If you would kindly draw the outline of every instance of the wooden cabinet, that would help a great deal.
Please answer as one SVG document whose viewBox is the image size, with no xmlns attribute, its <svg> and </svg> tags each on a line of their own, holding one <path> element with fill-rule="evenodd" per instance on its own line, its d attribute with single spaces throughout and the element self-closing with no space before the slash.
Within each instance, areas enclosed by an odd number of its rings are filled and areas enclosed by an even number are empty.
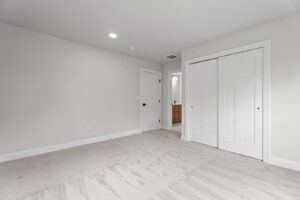
<svg viewBox="0 0 300 200">
<path fill-rule="evenodd" d="M 180 104 L 176 104 L 178 105 L 172 105 L 172 122 L 173 124 L 180 123 L 181 123 L 182 119 L 182 105 Z"/>
</svg>

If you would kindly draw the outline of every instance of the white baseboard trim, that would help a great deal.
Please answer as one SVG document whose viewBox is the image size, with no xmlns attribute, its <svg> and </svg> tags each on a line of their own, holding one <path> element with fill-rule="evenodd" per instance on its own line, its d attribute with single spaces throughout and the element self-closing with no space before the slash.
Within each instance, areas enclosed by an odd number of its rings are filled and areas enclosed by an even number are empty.
<svg viewBox="0 0 300 200">
<path fill-rule="evenodd" d="M 166 130 L 171 130 L 167 127 L 169 126 L 161 126 L 161 129 Z"/>
<path fill-rule="evenodd" d="M 181 136 L 181 140 L 188 142 L 190 142 L 187 137 L 182 134 Z"/>
<path fill-rule="evenodd" d="M 163 130 L 172 131 L 177 131 L 181 132 L 181 127 L 179 128 L 174 127 L 170 128 L 167 126 L 161 126 L 162 131 Z"/>
<path fill-rule="evenodd" d="M 269 164 L 285 168 L 290 169 L 296 171 L 300 171 L 300 162 L 293 161 L 284 159 L 277 157 L 272 156 L 269 160 Z"/>
<path fill-rule="evenodd" d="M 117 133 L 100 136 L 96 137 L 79 140 L 60 144 L 48 146 L 40 148 L 33 149 L 12 153 L 1 155 L 0 156 L 0 163 L 28 157 L 39 155 L 43 154 L 62 150 L 80 146 L 95 143 L 109 140 L 141 133 L 141 129 L 137 129 L 137 130 L 128 131 Z"/>
</svg>

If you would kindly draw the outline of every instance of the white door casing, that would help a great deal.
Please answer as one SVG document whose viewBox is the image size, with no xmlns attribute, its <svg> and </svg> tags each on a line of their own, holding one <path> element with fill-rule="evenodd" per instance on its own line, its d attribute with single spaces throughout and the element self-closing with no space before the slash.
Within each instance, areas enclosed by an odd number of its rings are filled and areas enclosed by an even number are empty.
<svg viewBox="0 0 300 200">
<path fill-rule="evenodd" d="M 168 130 L 172 130 L 173 125 L 172 122 L 172 104 L 173 106 L 172 97 L 172 74 L 181 72 L 181 76 L 182 74 L 181 68 L 177 69 L 168 71 L 168 95 L 167 104 L 168 110 L 167 108 L 168 112 L 168 117 L 167 115 L 168 119 L 166 120 L 168 120 L 167 125 L 168 123 Z M 182 90 L 182 76 L 181 78 L 181 92 Z M 180 97 L 183 98 L 183 96 Z M 182 113 L 183 115 L 183 112 Z"/>
<path fill-rule="evenodd" d="M 252 157 L 259 159 L 263 159 L 263 142 L 262 111 L 263 99 L 262 80 L 263 66 L 262 49 L 257 49 L 219 58 L 219 129 L 219 148 L 225 150 Z"/>
<path fill-rule="evenodd" d="M 159 129 L 161 125 L 161 73 L 159 72 L 147 70 L 141 70 L 141 93 L 140 97 L 141 119 L 141 130 L 143 131 L 147 131 L 157 129 Z"/>
<path fill-rule="evenodd" d="M 217 147 L 217 59 L 212 59 L 214 60 L 205 61 L 192 64 L 189 67 L 189 117 L 189 125 L 190 140 L 196 142 L 212 146 Z"/>
<path fill-rule="evenodd" d="M 262 104 L 262 134 L 263 139 L 262 143 L 263 155 L 263 161 L 269 163 L 272 156 L 271 152 L 272 146 L 271 123 L 271 87 L 270 60 L 271 53 L 270 51 L 271 41 L 267 40 L 242 46 L 206 55 L 185 60 L 182 71 L 184 72 L 183 81 L 184 97 L 183 95 L 184 107 L 184 117 L 182 125 L 183 126 L 182 139 L 190 142 L 189 120 L 190 122 L 189 109 L 190 102 L 189 97 L 189 76 L 190 78 L 189 70 L 189 66 L 194 63 L 200 62 L 213 59 L 217 59 L 226 56 L 236 54 L 253 50 L 258 49 L 262 49 L 262 77 L 262 85 L 263 89 L 262 98 L 263 103 Z"/>
</svg>

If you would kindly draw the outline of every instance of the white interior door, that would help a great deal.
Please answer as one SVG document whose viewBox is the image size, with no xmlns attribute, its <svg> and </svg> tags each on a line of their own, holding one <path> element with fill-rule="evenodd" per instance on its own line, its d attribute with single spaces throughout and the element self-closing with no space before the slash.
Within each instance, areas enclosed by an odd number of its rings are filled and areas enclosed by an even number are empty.
<svg viewBox="0 0 300 200">
<path fill-rule="evenodd" d="M 219 58 L 219 148 L 259 159 L 262 159 L 262 141 L 263 137 L 262 132 L 262 67 L 263 63 L 262 56 L 262 48 L 254 50 L 232 55 Z"/>
<path fill-rule="evenodd" d="M 189 65 L 189 118 L 188 123 L 190 139 L 192 141 L 212 146 L 217 147 L 217 59 L 211 60 Z"/>
<path fill-rule="evenodd" d="M 161 87 L 160 80 L 160 74 L 158 73 L 147 71 L 142 71 L 141 74 L 141 80 L 142 84 L 141 91 L 141 103 L 142 127 L 142 131 L 147 131 L 157 129 L 160 127 L 160 114 L 161 96 L 160 91 L 161 93 L 160 85 Z"/>
</svg>

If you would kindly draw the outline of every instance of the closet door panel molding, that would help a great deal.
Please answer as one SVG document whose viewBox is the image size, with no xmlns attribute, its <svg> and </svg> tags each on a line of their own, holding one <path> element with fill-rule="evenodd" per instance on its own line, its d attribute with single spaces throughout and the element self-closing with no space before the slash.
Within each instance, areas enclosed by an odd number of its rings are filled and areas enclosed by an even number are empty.
<svg viewBox="0 0 300 200">
<path fill-rule="evenodd" d="M 196 142 L 212 146 L 217 147 L 217 59 L 196 63 L 189 66 L 189 73 L 190 77 L 189 82 L 189 89 L 190 93 L 189 100 L 189 115 L 190 119 L 189 123 L 190 139 Z"/>
<path fill-rule="evenodd" d="M 195 141 L 204 144 L 208 144 L 229 151 L 263 160 L 265 162 L 270 162 L 271 156 L 271 119 L 270 76 L 270 41 L 263 41 L 256 43 L 239 47 L 208 55 L 200 57 L 185 60 L 183 68 L 184 76 L 184 97 L 183 102 L 184 114 L 182 139 L 189 141 Z M 216 86 L 214 90 L 212 85 L 205 83 L 209 78 L 208 71 L 202 72 L 202 75 L 197 75 L 196 67 L 209 63 L 213 61 L 215 65 L 216 81 Z M 216 113 L 215 126 L 217 142 L 212 143 L 205 141 L 202 137 L 209 129 L 206 127 L 213 127 L 208 125 L 212 118 L 209 113 Z M 213 99 L 211 95 L 216 92 L 215 106 L 208 104 L 208 99 Z M 215 107 L 215 111 L 208 109 Z M 211 87 L 210 92 L 206 89 Z"/>
</svg>

